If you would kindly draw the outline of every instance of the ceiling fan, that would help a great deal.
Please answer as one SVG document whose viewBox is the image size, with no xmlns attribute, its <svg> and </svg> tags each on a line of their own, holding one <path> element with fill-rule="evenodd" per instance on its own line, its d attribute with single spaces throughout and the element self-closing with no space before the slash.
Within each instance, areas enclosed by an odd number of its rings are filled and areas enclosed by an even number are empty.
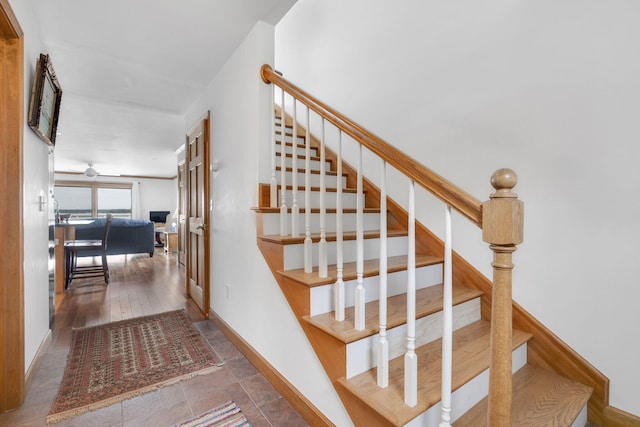
<svg viewBox="0 0 640 427">
<path fill-rule="evenodd" d="M 90 178 L 96 177 L 98 174 L 98 173 L 93 167 L 93 163 L 89 162 L 88 164 L 88 168 L 84 171 L 85 176 L 89 177 Z"/>
</svg>

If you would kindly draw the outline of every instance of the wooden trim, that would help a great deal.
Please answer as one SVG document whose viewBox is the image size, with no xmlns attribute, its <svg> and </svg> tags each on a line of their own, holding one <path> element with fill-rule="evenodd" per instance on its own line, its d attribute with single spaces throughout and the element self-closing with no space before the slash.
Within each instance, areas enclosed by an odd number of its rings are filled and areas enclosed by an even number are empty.
<svg viewBox="0 0 640 427">
<path fill-rule="evenodd" d="M 23 32 L 15 15 L 8 1 L 9 0 L 0 0 L 0 35 L 5 38 L 15 39 L 19 39 L 23 37 Z"/>
<path fill-rule="evenodd" d="M 224 334 L 238 349 L 262 374 L 305 420 L 312 426 L 336 426 L 281 374 L 248 343 L 239 335 L 214 312 L 212 310 L 212 320 Z"/>
<path fill-rule="evenodd" d="M 611 406 L 606 406 L 604 410 L 604 420 L 603 427 L 625 427 L 640 426 L 640 417 Z"/>
<path fill-rule="evenodd" d="M 24 242 L 23 219 L 23 140 L 24 118 L 24 42 L 23 33 L 7 0 L 0 0 L 0 124 L 0 187 L 0 219 L 0 236 L 0 252 L 3 258 L 0 270 L 0 413 L 19 407 L 23 403 L 25 396 L 24 311 Z"/>
<path fill-rule="evenodd" d="M 155 176 L 137 175 L 121 175 L 97 175 L 101 177 L 118 178 L 123 178 L 144 179 L 168 180 L 177 179 L 177 175 L 170 177 Z M 77 172 L 59 171 L 55 171 L 55 174 L 78 175 L 84 175 L 84 172 Z"/>
<path fill-rule="evenodd" d="M 388 163 L 403 174 L 456 210 L 475 224 L 480 227 L 482 219 L 482 207 L 481 202 L 471 195 L 421 164 L 364 128 L 275 73 L 269 65 L 265 64 L 261 69 L 261 76 L 264 82 L 276 84 L 305 105 L 330 122 Z"/>
</svg>

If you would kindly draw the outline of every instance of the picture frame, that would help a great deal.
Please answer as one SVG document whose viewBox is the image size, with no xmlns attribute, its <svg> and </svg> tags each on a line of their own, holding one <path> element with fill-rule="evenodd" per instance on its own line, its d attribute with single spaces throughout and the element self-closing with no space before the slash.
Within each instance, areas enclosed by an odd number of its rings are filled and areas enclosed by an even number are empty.
<svg viewBox="0 0 640 427">
<path fill-rule="evenodd" d="M 50 55 L 40 54 L 36 67 L 34 75 L 31 97 L 28 118 L 28 123 L 32 130 L 45 142 L 49 145 L 54 146 L 55 144 L 62 91 L 51 62 Z"/>
</svg>

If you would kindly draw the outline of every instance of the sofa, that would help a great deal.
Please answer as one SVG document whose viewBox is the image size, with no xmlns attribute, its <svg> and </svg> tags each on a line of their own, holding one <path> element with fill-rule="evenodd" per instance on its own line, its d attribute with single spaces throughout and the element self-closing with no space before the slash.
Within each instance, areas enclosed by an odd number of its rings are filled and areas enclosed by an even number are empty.
<svg viewBox="0 0 640 427">
<path fill-rule="evenodd" d="M 107 241 L 107 255 L 113 255 L 143 253 L 148 253 L 151 258 L 154 254 L 155 234 L 155 228 L 154 223 L 148 220 L 139 219 L 113 218 L 110 229 Z M 105 218 L 92 218 L 92 222 L 88 224 L 79 224 L 75 226 L 76 239 L 102 239 L 106 220 Z M 82 251 L 81 256 L 100 256 L 100 249 L 94 251 Z"/>
</svg>

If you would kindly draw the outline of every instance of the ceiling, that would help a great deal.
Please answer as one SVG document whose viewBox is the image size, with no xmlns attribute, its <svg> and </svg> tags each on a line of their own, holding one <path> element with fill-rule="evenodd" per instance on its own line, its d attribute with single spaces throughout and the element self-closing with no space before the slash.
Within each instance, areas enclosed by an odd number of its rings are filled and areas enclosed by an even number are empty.
<svg viewBox="0 0 640 427">
<path fill-rule="evenodd" d="M 44 43 L 63 91 L 55 152 L 55 172 L 82 172 L 90 162 L 100 174 L 171 177 L 176 175 L 176 150 L 184 141 L 184 114 L 259 20 L 275 24 L 297 0 L 57 0 L 32 0 Z"/>
</svg>

